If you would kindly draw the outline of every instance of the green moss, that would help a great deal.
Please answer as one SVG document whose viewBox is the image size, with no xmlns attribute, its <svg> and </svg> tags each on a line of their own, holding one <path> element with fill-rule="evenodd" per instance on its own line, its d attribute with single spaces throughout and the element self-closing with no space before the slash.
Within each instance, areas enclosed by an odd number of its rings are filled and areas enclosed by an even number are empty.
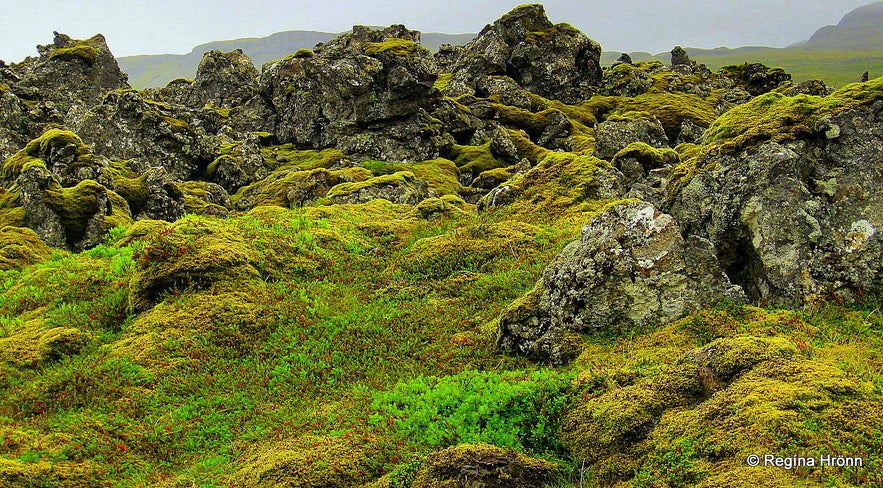
<svg viewBox="0 0 883 488">
<path fill-rule="evenodd" d="M 345 158 L 344 154 L 339 150 L 335 149 L 313 150 L 299 150 L 294 148 L 293 144 L 288 143 L 283 145 L 265 147 L 260 150 L 264 159 L 265 163 L 271 170 L 282 169 L 310 170 L 318 168 L 329 168 Z"/>
<path fill-rule="evenodd" d="M 575 211 L 594 211 L 604 203 L 598 201 L 600 195 L 599 191 L 601 183 L 597 175 L 600 169 L 610 164 L 591 156 L 584 156 L 571 153 L 548 151 L 542 161 L 526 173 L 516 175 L 501 186 L 508 187 L 505 197 L 518 212 L 533 212 L 539 209 L 546 211 L 554 209 L 561 210 L 568 208 Z M 489 204 L 488 198 L 493 198 L 492 194 L 481 200 L 485 204 Z"/>
<path fill-rule="evenodd" d="M 168 116 L 160 116 L 164 122 L 175 132 L 182 133 L 194 134 L 193 128 L 184 120 Z"/>
<path fill-rule="evenodd" d="M 410 171 L 418 178 L 428 182 L 430 188 L 435 190 L 441 195 L 455 195 L 460 193 L 462 186 L 459 181 L 460 172 L 453 162 L 444 158 L 435 159 L 412 163 L 392 163 L 381 161 L 368 161 L 361 165 L 376 175 L 382 175 L 405 171 Z"/>
<path fill-rule="evenodd" d="M 42 261 L 49 258 L 52 251 L 39 237 L 35 232 L 27 228 L 5 226 L 0 229 L 0 270 L 19 269 Z"/>
<path fill-rule="evenodd" d="M 727 153 L 732 153 L 744 148 L 756 147 L 765 142 L 783 142 L 811 135 L 815 132 L 813 124 L 823 116 L 836 114 L 845 110 L 861 106 L 865 106 L 883 98 L 883 77 L 864 83 L 857 83 L 846 86 L 826 97 L 821 97 L 806 95 L 787 96 L 780 93 L 772 92 L 756 97 L 747 103 L 733 108 L 715 120 L 706 133 L 705 142 L 717 150 Z"/>
<path fill-rule="evenodd" d="M 32 368 L 50 361 L 57 360 L 77 353 L 90 342 L 92 336 L 76 328 L 64 327 L 46 327 L 43 320 L 35 319 L 26 322 L 10 336 L 5 338 L 0 338 L 0 362 L 8 362 L 20 367 Z"/>
<path fill-rule="evenodd" d="M 413 56 L 419 53 L 423 53 L 430 54 L 427 49 L 414 42 L 405 39 L 395 38 L 389 38 L 382 42 L 369 42 L 365 44 L 365 54 L 371 56 L 383 53 L 389 53 L 398 56 Z"/>
<path fill-rule="evenodd" d="M 330 200 L 337 198 L 343 198 L 371 187 L 394 186 L 399 186 L 412 185 L 417 178 L 413 172 L 407 171 L 402 171 L 391 174 L 386 174 L 359 181 L 341 183 L 331 188 L 325 196 Z"/>
<path fill-rule="evenodd" d="M 550 40 L 557 40 L 558 36 L 571 37 L 578 36 L 580 31 L 568 23 L 560 23 L 541 31 L 530 32 L 525 38 L 526 42 L 532 43 L 547 42 Z"/>
<path fill-rule="evenodd" d="M 103 473 L 91 462 L 56 461 L 48 459 L 43 459 L 38 455 L 36 460 L 4 459 L 0 457 L 0 482 L 5 486 L 13 487 L 50 486 L 61 488 L 74 488 L 84 486 L 100 486 Z"/>
<path fill-rule="evenodd" d="M 32 140 L 23 148 L 7 159 L 3 165 L 3 176 L 6 180 L 11 181 L 18 177 L 30 164 L 45 165 L 43 159 L 48 159 L 49 155 L 68 146 L 75 146 L 76 162 L 85 163 L 91 162 L 93 158 L 90 150 L 76 134 L 70 131 L 59 129 L 49 129 L 36 139 Z"/>
<path fill-rule="evenodd" d="M 867 408 L 876 394 L 867 386 L 822 361 L 804 359 L 793 341 L 779 337 L 765 338 L 742 335 L 718 340 L 682 356 L 670 365 L 634 384 L 623 387 L 608 384 L 606 392 L 586 400 L 568 414 L 562 425 L 562 438 L 574 451 L 576 459 L 589 462 L 588 479 L 597 485 L 607 486 L 630 480 L 638 486 L 661 482 L 668 486 L 695 486 L 713 479 L 730 479 L 743 476 L 744 460 L 749 453 L 776 453 L 780 456 L 825 454 L 833 443 L 843 446 L 867 445 L 873 436 L 869 430 L 854 423 L 844 428 L 844 408 L 855 413 Z M 861 479 L 861 472 L 846 473 L 839 471 L 824 473 L 834 485 Z M 796 478 L 788 477 L 790 485 L 800 481 L 800 470 L 795 470 Z M 648 346 L 658 348 L 661 344 L 652 339 Z M 629 355 L 639 356 L 636 349 Z M 793 321 L 783 317 L 775 320 Z M 588 384 L 598 385 L 597 379 Z"/>
<path fill-rule="evenodd" d="M 296 486 L 304 488 L 345 488 L 370 481 L 369 472 L 371 468 L 365 453 L 370 449 L 364 445 L 338 438 L 311 436 L 303 436 L 291 441 L 277 443 L 252 451 L 234 477 L 236 485 L 245 488 L 272 488 L 282 486 Z"/>
<path fill-rule="evenodd" d="M 544 460 L 531 458 L 515 451 L 487 444 L 461 444 L 426 456 L 411 485 L 417 488 L 455 488 L 465 486 L 503 486 L 515 488 L 530 488 L 542 486 L 551 486 L 558 478 L 561 469 L 553 463 Z"/>
<path fill-rule="evenodd" d="M 101 201 L 107 194 L 106 188 L 93 180 L 83 180 L 74 187 L 70 188 L 63 188 L 57 185 L 50 186 L 46 193 L 46 202 L 59 216 L 67 237 L 69 241 L 78 241 L 85 233 L 89 222 L 96 214 L 103 215 L 104 210 L 101 206 Z"/>
<path fill-rule="evenodd" d="M 213 194 L 214 188 L 210 188 L 206 182 L 200 181 L 188 181 L 178 184 L 178 187 L 184 195 L 184 210 L 185 214 L 189 214 L 224 217 L 229 214 L 229 209 L 222 205 L 215 203 L 216 199 Z"/>
<path fill-rule="evenodd" d="M 301 170 L 292 163 L 286 165 L 284 169 L 278 169 L 265 179 L 239 189 L 231 198 L 236 208 L 244 209 L 268 205 L 286 207 L 310 205 L 326 195 L 331 188 L 344 183 L 366 181 L 372 177 L 372 173 L 365 168 L 348 168 L 332 171 L 319 167 L 311 170 Z M 315 164 L 323 164 L 310 161 Z"/>
<path fill-rule="evenodd" d="M 502 164 L 493 157 L 491 150 L 491 141 L 488 141 L 479 146 L 466 146 L 454 145 L 452 151 L 453 162 L 461 172 L 470 172 L 477 174 L 492 169 L 502 167 Z"/>
<path fill-rule="evenodd" d="M 66 48 L 59 48 L 52 51 L 49 58 L 50 60 L 54 59 L 65 60 L 81 59 L 91 66 L 96 61 L 98 54 L 98 49 L 92 46 L 85 44 L 78 44 L 78 45 Z"/>
<path fill-rule="evenodd" d="M 262 257 L 232 227 L 231 223 L 219 220 L 188 217 L 158 231 L 141 238 L 135 258 L 138 266 L 131 280 L 130 306 L 135 310 L 146 310 L 162 298 L 163 294 L 173 289 L 188 288 L 203 288 L 217 282 L 256 279 L 261 276 L 255 267 Z"/>
<path fill-rule="evenodd" d="M 410 237 L 415 230 L 423 221 L 416 215 L 412 206 L 393 203 L 384 199 L 375 199 L 363 204 L 345 204 L 313 207 L 304 209 L 304 216 L 314 220 L 324 220 L 328 222 L 329 227 L 334 228 L 352 242 L 361 246 L 367 246 L 378 242 L 387 247 L 393 248 L 402 246 Z"/>
<path fill-rule="evenodd" d="M 293 54 L 293 58 L 298 59 L 302 59 L 311 58 L 315 56 L 315 54 L 312 50 L 304 48 L 300 48 Z"/>
<path fill-rule="evenodd" d="M 148 195 L 147 182 L 146 184 L 147 174 L 134 177 L 130 177 L 124 176 L 122 172 L 114 169 L 113 176 L 114 185 L 117 194 L 126 200 L 131 211 L 137 214 L 147 201 Z"/>
<path fill-rule="evenodd" d="M 613 158 L 611 162 L 614 166 L 621 160 L 627 158 L 637 159 L 644 168 L 656 168 L 668 165 L 677 165 L 680 161 L 679 154 L 674 150 L 667 148 L 655 148 L 643 142 L 633 142 L 618 152 Z"/>
<path fill-rule="evenodd" d="M 704 99 L 694 94 L 652 90 L 632 98 L 622 98 L 617 101 L 615 113 L 623 114 L 629 112 L 647 112 L 659 119 L 670 138 L 677 135 L 683 121 L 688 119 L 698 126 L 707 128 L 717 117 L 715 110 L 717 100 L 711 97 Z"/>
<path fill-rule="evenodd" d="M 507 248 L 514 254 L 536 245 L 536 238 L 541 232 L 540 228 L 527 224 L 505 222 L 488 226 L 474 226 L 438 236 L 420 239 L 408 250 L 406 262 L 401 265 L 408 272 L 426 279 L 444 279 L 459 273 L 487 273 L 492 271 L 498 262 L 514 255 L 500 252 Z"/>
<path fill-rule="evenodd" d="M 462 199 L 453 195 L 445 195 L 440 198 L 428 198 L 417 204 L 416 209 L 419 214 L 424 218 L 437 218 L 443 215 L 450 216 L 464 213 L 463 209 L 466 205 Z"/>
<path fill-rule="evenodd" d="M 446 90 L 453 75 L 452 73 L 440 73 L 436 79 L 434 86 L 437 90 L 444 92 Z"/>
</svg>

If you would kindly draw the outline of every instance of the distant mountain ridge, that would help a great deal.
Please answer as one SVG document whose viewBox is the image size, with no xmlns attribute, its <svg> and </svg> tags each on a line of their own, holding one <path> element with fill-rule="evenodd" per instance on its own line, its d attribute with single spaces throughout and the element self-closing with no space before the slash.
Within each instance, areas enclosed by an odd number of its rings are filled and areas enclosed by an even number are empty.
<svg viewBox="0 0 883 488">
<path fill-rule="evenodd" d="M 831 25 L 820 28 L 807 40 L 782 48 L 748 46 L 731 49 L 723 47 L 714 49 L 685 48 L 691 58 L 714 69 L 729 65 L 737 65 L 749 62 L 756 62 L 783 68 L 792 75 L 795 81 L 804 81 L 810 79 L 821 79 L 833 86 L 839 86 L 858 81 L 863 71 L 869 71 L 872 77 L 883 73 L 883 1 L 878 1 L 855 9 L 846 14 L 837 25 Z M 669 63 L 669 53 L 652 54 L 644 52 L 629 53 L 633 60 L 640 61 L 653 59 Z M 620 52 L 603 52 L 602 62 L 610 64 L 619 56 Z"/>
<path fill-rule="evenodd" d="M 214 41 L 196 46 L 190 53 L 181 55 L 171 54 L 126 56 L 117 58 L 120 68 L 129 75 L 129 81 L 132 86 L 138 89 L 163 86 L 177 78 L 193 78 L 204 54 L 212 50 L 229 51 L 240 49 L 251 58 L 258 69 L 266 62 L 282 58 L 303 48 L 313 48 L 316 44 L 329 41 L 342 33 L 310 31 L 284 31 L 261 38 L 243 38 L 231 40 Z M 477 34 L 460 34 L 422 33 L 421 44 L 428 49 L 435 51 L 443 44 L 465 44 Z"/>
<path fill-rule="evenodd" d="M 814 49 L 880 49 L 883 44 L 883 7 L 883 0 L 854 9 L 844 16 L 838 24 L 823 27 L 816 31 L 802 47 Z"/>
<path fill-rule="evenodd" d="M 708 49 L 685 48 L 692 58 L 714 69 L 728 65 L 755 62 L 784 67 L 797 80 L 818 78 L 836 86 L 856 81 L 862 72 L 883 73 L 883 0 L 854 9 L 846 14 L 838 24 L 821 27 L 808 40 L 783 48 L 749 46 L 745 47 Z M 326 42 L 341 34 L 315 31 L 284 31 L 262 38 L 250 38 L 216 41 L 196 46 L 190 53 L 182 55 L 142 55 L 116 58 L 121 68 L 128 75 L 130 84 L 137 89 L 164 86 L 175 78 L 192 78 L 204 54 L 212 50 L 231 51 L 238 48 L 248 55 L 259 69 L 266 62 L 284 57 L 302 48 L 311 48 L 321 42 Z M 477 35 L 471 34 L 422 33 L 422 44 L 434 52 L 442 44 L 464 45 Z M 629 53 L 635 61 L 654 59 L 667 63 L 670 59 L 668 53 L 653 54 L 645 52 Z M 609 65 L 620 55 L 620 51 L 604 51 L 602 55 L 602 62 Z"/>
</svg>

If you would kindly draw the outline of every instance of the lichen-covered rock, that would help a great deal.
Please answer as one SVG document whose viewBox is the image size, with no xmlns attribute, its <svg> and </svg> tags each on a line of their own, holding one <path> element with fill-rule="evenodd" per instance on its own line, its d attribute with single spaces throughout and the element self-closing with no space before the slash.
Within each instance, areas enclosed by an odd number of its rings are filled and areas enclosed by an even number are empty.
<svg viewBox="0 0 883 488">
<path fill-rule="evenodd" d="M 746 63 L 739 66 L 732 66 L 721 69 L 731 78 L 734 79 L 752 96 L 757 96 L 772 91 L 787 82 L 791 82 L 791 75 L 787 73 L 781 68 L 771 68 L 759 63 Z"/>
<path fill-rule="evenodd" d="M 319 46 L 308 56 L 293 56 L 265 65 L 261 78 L 261 90 L 265 97 L 272 101 L 279 116 L 276 134 L 281 142 L 290 142 L 310 148 L 335 147 L 354 157 L 395 161 L 433 159 L 445 144 L 441 137 L 440 122 L 427 115 L 441 95 L 433 86 L 437 76 L 437 68 L 429 51 L 419 45 L 420 34 L 398 25 L 382 30 L 372 30 L 363 26 L 355 26 L 353 32 Z"/>
<path fill-rule="evenodd" d="M 541 283 L 526 297 L 512 304 L 500 317 L 498 343 L 504 350 L 557 364 L 566 363 L 578 352 L 572 345 L 573 333 L 623 330 L 666 323 L 676 320 L 705 305 L 724 299 L 744 301 L 742 290 L 731 284 L 719 266 L 710 242 L 697 237 L 682 237 L 680 228 L 673 218 L 645 202 L 632 201 L 614 204 L 598 214 L 583 228 L 582 237 L 568 245 L 544 271 Z"/>
<path fill-rule="evenodd" d="M 881 280 L 883 194 L 880 189 L 881 162 L 880 155 L 883 148 L 883 102 L 876 102 L 874 108 L 850 110 L 826 119 L 819 129 L 825 142 L 804 139 L 788 143 L 770 143 L 735 154 L 713 157 L 714 166 L 696 175 L 672 201 L 670 211 L 688 232 L 704 236 L 714 243 L 719 260 L 733 281 L 743 287 L 751 300 L 757 303 L 797 307 L 820 298 L 857 298 L 866 292 L 879 289 Z"/>
<path fill-rule="evenodd" d="M 180 104 L 195 109 L 203 109 L 214 110 L 225 119 L 223 123 L 235 127 L 241 131 L 273 131 L 276 115 L 272 108 L 260 94 L 258 79 L 260 75 L 249 57 L 240 49 L 229 52 L 213 50 L 204 54 L 193 80 L 175 80 L 157 92 L 158 99 L 171 103 Z"/>
<path fill-rule="evenodd" d="M 218 147 L 192 112 L 181 106 L 174 106 L 145 99 L 141 94 L 133 90 L 122 90 L 108 93 L 100 105 L 71 116 L 71 128 L 89 144 L 93 152 L 117 160 L 129 160 L 129 165 L 142 174 L 149 166 L 162 166 L 172 179 L 182 181 L 199 177 L 217 156 Z"/>
<path fill-rule="evenodd" d="M 31 165 L 21 173 L 15 184 L 19 194 L 19 202 L 24 211 L 25 225 L 33 230 L 50 246 L 78 251 L 94 246 L 100 243 L 110 223 L 105 221 L 113 214 L 113 206 L 107 189 L 95 181 L 84 180 L 72 188 L 62 188 L 43 165 Z"/>
<path fill-rule="evenodd" d="M 3 161 L 27 143 L 30 138 L 31 132 L 28 108 L 21 99 L 12 92 L 7 85 L 3 84 L 4 79 L 0 78 L 0 161 Z"/>
<path fill-rule="evenodd" d="M 667 183 L 667 178 L 674 166 L 679 163 L 680 157 L 676 151 L 666 148 L 658 149 L 642 142 L 634 142 L 617 152 L 610 163 L 623 174 L 622 185 L 630 189 L 626 194 L 626 198 L 637 198 L 654 203 L 663 201 Z"/>
<path fill-rule="evenodd" d="M 99 103 L 106 92 L 118 89 L 129 88 L 126 76 L 121 72 L 102 35 L 97 35 L 87 40 L 76 40 L 56 32 L 53 44 L 36 47 L 41 55 L 37 58 L 28 58 L 22 62 L 12 66 L 12 71 L 21 79 L 12 87 L 15 92 L 26 95 L 28 99 L 52 102 L 62 117 L 74 105 L 90 107 Z"/>
<path fill-rule="evenodd" d="M 450 70 L 454 75 L 452 81 L 471 82 L 485 75 L 507 75 L 530 92 L 569 103 L 575 103 L 590 98 L 603 76 L 599 63 L 601 47 L 569 24 L 552 24 L 546 16 L 543 6 L 534 4 L 518 7 L 486 27 L 458 53 L 458 60 L 451 65 Z"/>
<path fill-rule="evenodd" d="M 205 178 L 212 182 L 220 185 L 229 193 L 235 193 L 239 188 L 267 177 L 269 172 L 264 163 L 257 137 L 251 133 L 244 133 L 241 140 L 235 140 L 231 137 L 223 134 L 218 137 L 220 155 L 208 165 L 205 171 Z"/>
<path fill-rule="evenodd" d="M 505 488 L 540 488 L 552 485 L 560 472 L 559 467 L 548 461 L 531 458 L 510 449 L 502 448 L 487 444 L 462 444 L 426 456 L 411 485 L 415 488 L 447 488 L 470 487 Z"/>
<path fill-rule="evenodd" d="M 600 94 L 613 96 L 632 97 L 645 93 L 654 84 L 652 74 L 656 71 L 660 71 L 664 69 L 661 63 L 642 63 L 638 65 L 633 65 L 629 59 L 629 63 L 624 63 L 614 64 L 609 70 L 605 70 L 601 87 L 599 89 Z"/>
<path fill-rule="evenodd" d="M 601 159 L 610 160 L 620 151 L 634 142 L 641 142 L 656 148 L 669 147 L 669 142 L 665 130 L 661 123 L 656 117 L 650 116 L 631 119 L 621 119 L 609 120 L 599 123 L 595 129 L 595 147 L 593 155 Z"/>
<path fill-rule="evenodd" d="M 86 179 L 95 180 L 107 186 L 112 186 L 112 180 L 107 159 L 95 156 L 79 137 L 72 132 L 60 129 L 50 129 L 30 142 L 3 163 L 2 181 L 9 185 L 20 175 L 24 168 L 34 164 L 42 164 L 63 187 L 71 187 Z"/>
</svg>

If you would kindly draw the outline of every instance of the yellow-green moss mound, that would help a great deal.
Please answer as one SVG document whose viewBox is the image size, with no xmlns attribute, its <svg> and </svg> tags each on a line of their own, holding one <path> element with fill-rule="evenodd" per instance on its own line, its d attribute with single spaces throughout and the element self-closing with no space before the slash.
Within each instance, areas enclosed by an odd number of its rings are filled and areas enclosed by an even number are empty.
<svg viewBox="0 0 883 488">
<path fill-rule="evenodd" d="M 0 228 L 0 270 L 18 269 L 47 259 L 53 251 L 31 229 L 18 227 L 7 226 Z"/>
<path fill-rule="evenodd" d="M 139 250 L 135 257 L 138 267 L 132 278 L 130 299 L 132 307 L 137 310 L 143 310 L 155 303 L 167 292 L 191 288 L 205 288 L 218 281 L 259 279 L 260 275 L 255 266 L 259 259 L 259 255 L 240 234 L 235 231 L 230 224 L 222 221 L 190 218 L 181 220 L 143 238 L 139 243 Z"/>
<path fill-rule="evenodd" d="M 531 458 L 510 449 L 506 449 L 487 444 L 464 444 L 428 455 L 419 469 L 411 486 L 415 488 L 451 488 L 468 487 L 507 488 L 540 488 L 551 485 L 559 473 L 559 467 L 547 461 Z"/>
<path fill-rule="evenodd" d="M 659 373 L 632 385 L 613 389 L 581 403 L 564 419 L 561 436 L 578 460 L 591 464 L 591 480 L 606 487 L 627 480 L 639 486 L 706 486 L 716 486 L 714 480 L 758 479 L 744 467 L 749 454 L 814 457 L 862 452 L 875 444 L 883 418 L 872 406 L 880 397 L 868 383 L 848 377 L 842 370 L 827 363 L 803 358 L 794 343 L 785 339 L 739 336 L 718 340 L 685 355 Z M 867 477 L 868 469 L 842 469 L 796 470 L 789 472 L 763 465 L 758 469 L 788 484 L 800 483 L 808 479 L 855 484 Z M 877 454 L 867 453 L 868 463 Z"/>
<path fill-rule="evenodd" d="M 371 467 L 366 458 L 367 446 L 340 438 L 305 436 L 297 439 L 268 445 L 251 453 L 234 476 L 235 484 L 244 488 L 275 488 L 279 487 L 302 488 L 347 488 L 369 481 Z"/>
<path fill-rule="evenodd" d="M 443 279 L 458 273 L 473 273 L 490 271 L 496 261 L 510 257 L 516 258 L 525 245 L 537 245 L 537 238 L 541 233 L 541 229 L 528 224 L 506 223 L 489 226 L 480 225 L 463 229 L 457 229 L 450 233 L 417 241 L 408 253 L 404 268 L 409 272 L 430 279 Z"/>
</svg>

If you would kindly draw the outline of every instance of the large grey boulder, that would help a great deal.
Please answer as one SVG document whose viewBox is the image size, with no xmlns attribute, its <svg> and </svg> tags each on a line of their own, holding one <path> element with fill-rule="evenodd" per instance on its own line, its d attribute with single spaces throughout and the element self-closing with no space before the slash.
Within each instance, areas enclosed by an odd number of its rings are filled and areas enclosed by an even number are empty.
<svg viewBox="0 0 883 488">
<path fill-rule="evenodd" d="M 499 344 L 503 350 L 554 364 L 566 363 L 579 353 L 575 334 L 608 331 L 622 331 L 674 321 L 702 307 L 723 299 L 745 301 L 740 288 L 731 284 L 718 264 L 711 242 L 695 236 L 684 238 L 677 223 L 670 215 L 662 213 L 649 203 L 638 201 L 626 201 L 607 208 L 594 217 L 583 229 L 581 238 L 569 244 L 544 271 L 541 281 L 536 288 L 504 311 L 499 321 Z"/>
<path fill-rule="evenodd" d="M 720 262 L 734 282 L 742 286 L 750 299 L 757 304 L 797 307 L 819 299 L 858 299 L 867 292 L 880 289 L 882 274 L 881 232 L 883 224 L 883 101 L 877 101 L 870 107 L 852 109 L 817 121 L 818 133 L 793 142 L 764 144 L 755 148 L 746 148 L 732 155 L 710 155 L 698 165 L 704 168 L 672 198 L 668 208 L 687 232 L 705 237 L 715 245 Z"/>
</svg>

